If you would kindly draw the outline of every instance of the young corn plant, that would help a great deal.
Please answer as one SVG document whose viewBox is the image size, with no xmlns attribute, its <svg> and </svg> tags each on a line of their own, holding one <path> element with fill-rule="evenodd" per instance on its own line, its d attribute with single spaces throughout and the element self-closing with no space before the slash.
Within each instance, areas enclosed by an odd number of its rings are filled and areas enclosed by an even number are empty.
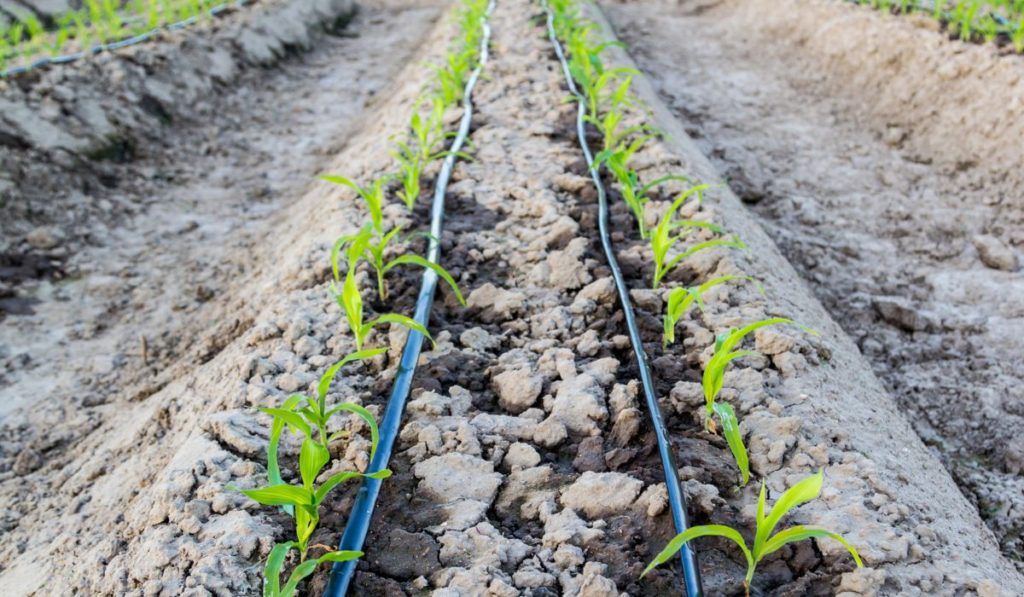
<svg viewBox="0 0 1024 597">
<path fill-rule="evenodd" d="M 355 339 L 357 351 L 362 351 L 368 337 L 373 328 L 380 325 L 395 324 L 420 333 L 434 343 L 427 329 L 415 320 L 403 315 L 392 313 L 383 314 L 368 322 L 364 322 L 364 314 L 363 303 L 355 277 L 356 266 L 364 251 L 364 247 L 358 243 L 351 243 L 347 251 L 348 267 L 343 284 L 336 263 L 332 264 L 335 278 L 331 285 L 330 290 L 336 301 L 345 313 L 347 321 Z"/>
<path fill-rule="evenodd" d="M 289 552 L 299 548 L 298 541 L 289 541 L 283 543 L 275 544 L 270 553 L 264 569 L 264 597 L 293 597 L 297 592 L 299 583 L 314 572 L 319 565 L 328 562 L 343 562 L 357 559 L 365 555 L 360 551 L 331 551 L 317 558 L 304 561 L 294 567 L 290 575 L 283 585 L 281 581 L 282 569 Z"/>
<path fill-rule="evenodd" d="M 344 561 L 361 557 L 361 552 L 332 551 L 328 547 L 326 555 L 307 561 L 311 539 L 320 520 L 319 508 L 331 491 L 340 484 L 356 478 L 367 477 L 377 479 L 387 478 L 392 473 L 387 469 L 367 474 L 351 471 L 343 471 L 330 476 L 320 485 L 315 482 L 331 458 L 329 450 L 313 438 L 309 429 L 300 427 L 304 435 L 299 458 L 301 484 L 295 485 L 282 482 L 254 489 L 240 489 L 234 488 L 260 504 L 287 508 L 292 514 L 295 524 L 295 540 L 276 545 L 270 554 L 265 570 L 264 595 L 292 595 L 301 580 L 313 572 L 319 564 L 328 561 Z M 280 573 L 286 554 L 293 549 L 299 551 L 299 562 L 284 587 L 280 587 Z"/>
<path fill-rule="evenodd" d="M 676 212 L 691 198 L 702 201 L 702 192 L 712 185 L 702 184 L 690 188 L 679 195 L 651 233 L 650 242 L 654 258 L 655 270 L 652 282 L 652 288 L 657 289 L 666 276 L 685 259 L 703 250 L 715 247 L 746 249 L 746 245 L 737 237 L 718 238 L 696 243 L 677 255 L 670 257 L 672 248 L 696 229 L 705 229 L 721 235 L 724 231 L 714 223 L 689 219 L 675 219 Z M 679 234 L 676 230 L 683 230 Z"/>
<path fill-rule="evenodd" d="M 663 319 L 663 350 L 675 341 L 675 330 L 679 322 L 690 306 L 696 304 L 700 310 L 704 310 L 703 294 L 714 287 L 731 281 L 746 280 L 756 284 L 762 293 L 764 292 L 757 280 L 750 276 L 726 275 L 714 278 L 694 287 L 678 287 L 671 290 L 668 296 L 666 309 Z"/>
<path fill-rule="evenodd" d="M 431 162 L 447 156 L 449 152 L 433 150 L 447 136 L 443 129 L 443 119 L 444 105 L 439 97 L 433 97 L 430 113 L 424 118 L 418 111 L 414 111 L 410 119 L 409 127 L 412 132 L 412 140 L 408 142 L 397 142 L 398 150 L 391 153 L 399 163 L 399 174 L 403 188 L 397 193 L 411 212 L 421 192 L 421 179 L 424 168 Z"/>
<path fill-rule="evenodd" d="M 345 177 L 334 175 L 323 175 L 320 179 L 333 183 L 349 187 L 356 192 L 366 205 L 370 215 L 374 231 L 379 235 L 384 236 L 383 223 L 383 206 L 385 202 L 385 185 L 390 181 L 390 176 L 383 176 L 376 179 L 368 186 L 364 187 Z"/>
<path fill-rule="evenodd" d="M 598 168 L 602 163 L 618 182 L 620 192 L 624 200 L 633 213 L 638 226 L 641 239 L 647 239 L 648 231 L 645 225 L 645 214 L 646 206 L 650 199 L 648 195 L 654 188 L 672 181 L 691 183 L 690 178 L 679 175 L 669 175 L 661 177 L 647 184 L 641 184 L 638 173 L 628 166 L 628 162 L 639 147 L 651 136 L 644 136 L 625 147 L 621 146 L 612 151 L 602 151 L 595 156 L 594 167 Z"/>
<path fill-rule="evenodd" d="M 326 371 L 319 381 L 316 398 L 297 393 L 286 399 L 281 408 L 260 408 L 273 418 L 268 453 L 268 486 L 252 489 L 228 488 L 239 491 L 260 504 L 282 507 L 295 521 L 295 540 L 275 545 L 268 558 L 264 571 L 264 597 L 290 597 L 294 595 L 301 580 L 310 575 L 321 563 L 347 561 L 363 556 L 361 551 L 334 551 L 325 546 L 311 546 L 310 542 L 320 520 L 319 508 L 329 493 L 340 484 L 361 477 L 384 479 L 392 473 L 387 469 L 366 474 L 355 471 L 343 471 L 330 476 L 318 486 L 317 480 L 330 460 L 330 444 L 345 432 L 328 433 L 328 423 L 332 416 L 340 412 L 354 413 L 367 423 L 371 434 L 371 459 L 378 444 L 378 427 L 372 414 L 360 405 L 346 402 L 329 408 L 326 401 L 330 385 L 338 371 L 346 364 L 374 357 L 387 349 L 377 349 L 351 353 Z M 281 436 L 285 428 L 302 437 L 299 459 L 300 484 L 292 485 L 282 480 L 278 460 L 278 449 Z M 298 551 L 299 561 L 283 585 L 281 581 L 282 569 L 287 555 L 293 550 Z M 316 558 L 308 559 L 310 547 L 322 547 L 327 552 Z"/>
<path fill-rule="evenodd" d="M 784 492 L 771 509 L 766 511 L 766 489 L 763 481 L 759 495 L 756 516 L 756 527 L 753 545 L 749 546 L 740 531 L 724 525 L 702 525 L 692 527 L 674 537 L 643 571 L 641 578 L 659 565 L 668 561 L 688 542 L 700 537 L 711 536 L 723 537 L 732 541 L 739 547 L 746 560 L 747 568 L 743 583 L 748 597 L 757 566 L 767 556 L 777 551 L 786 545 L 807 539 L 832 539 L 838 541 L 850 553 L 858 567 L 863 567 L 863 563 L 856 549 L 841 535 L 820 527 L 797 525 L 775 532 L 783 517 L 799 506 L 819 497 L 823 483 L 823 471 L 819 470 Z"/>
<path fill-rule="evenodd" d="M 371 435 L 371 460 L 375 452 L 379 435 L 378 427 L 372 414 L 363 407 L 354 403 L 343 403 L 329 407 L 327 403 L 327 395 L 334 378 L 341 368 L 349 364 L 373 358 L 387 351 L 387 347 L 352 352 L 329 368 L 321 377 L 318 384 L 316 398 L 300 393 L 290 395 L 279 408 L 261 408 L 260 411 L 270 415 L 273 421 L 267 449 L 268 479 L 272 485 L 283 483 L 278 458 L 278 451 L 282 434 L 286 427 L 294 434 L 302 433 L 305 437 L 314 438 L 322 448 L 329 451 L 330 444 L 347 433 L 344 431 L 328 432 L 329 421 L 336 414 L 345 412 L 357 415 L 366 423 Z"/>
<path fill-rule="evenodd" d="M 376 274 L 379 298 L 383 302 L 387 297 L 387 288 L 385 276 L 390 270 L 402 265 L 412 265 L 431 270 L 448 283 L 461 304 L 465 306 L 465 300 L 453 277 L 441 266 L 415 254 L 404 254 L 390 260 L 385 257 L 389 244 L 401 231 L 401 227 L 396 227 L 382 236 L 378 236 L 368 224 L 354 235 L 343 236 L 336 241 L 331 254 L 332 268 L 336 282 L 340 282 L 339 271 L 339 260 L 343 250 L 348 254 L 357 253 L 368 262 Z"/>
<path fill-rule="evenodd" d="M 756 351 L 742 350 L 734 350 L 744 338 L 758 329 L 772 325 L 784 324 L 797 325 L 810 334 L 817 334 L 814 330 L 802 326 L 787 318 L 776 317 L 757 321 L 737 329 L 731 329 L 716 337 L 713 355 L 704 369 L 702 379 L 702 389 L 704 394 L 706 410 L 705 426 L 708 431 L 714 433 L 718 430 L 713 416 L 717 414 L 722 424 L 723 432 L 742 477 L 741 487 L 749 481 L 749 459 L 735 413 L 731 405 L 716 401 L 723 387 L 725 370 L 731 362 L 742 357 L 758 355 Z"/>
</svg>

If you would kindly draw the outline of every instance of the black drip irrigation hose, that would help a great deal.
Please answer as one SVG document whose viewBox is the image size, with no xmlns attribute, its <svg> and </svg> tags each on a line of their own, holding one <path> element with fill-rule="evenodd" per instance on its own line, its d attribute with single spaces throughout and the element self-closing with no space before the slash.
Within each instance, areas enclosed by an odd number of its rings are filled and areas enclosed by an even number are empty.
<svg viewBox="0 0 1024 597">
<path fill-rule="evenodd" d="M 636 321 L 628 288 L 621 272 L 609 234 L 609 217 L 606 190 L 594 165 L 593 156 L 585 135 L 585 124 L 586 100 L 575 84 L 561 44 L 557 38 L 554 26 L 554 15 L 546 0 L 541 1 L 547 16 L 548 35 L 561 65 L 569 91 L 576 97 L 578 106 L 576 126 L 578 139 L 597 193 L 599 210 L 598 219 L 602 246 L 613 276 L 638 367 L 652 426 L 656 435 L 659 453 L 664 471 L 670 506 L 676 531 L 680 534 L 689 528 L 685 496 L 680 483 L 672 449 L 663 417 L 654 389 L 652 376 Z M 703 589 L 701 576 L 696 554 L 689 542 L 683 545 L 680 551 L 685 593 L 689 597 L 703 597 Z"/>
<path fill-rule="evenodd" d="M 473 114 L 472 92 L 488 60 L 491 32 L 488 19 L 494 8 L 496 0 L 491 0 L 481 21 L 483 33 L 480 47 L 478 64 L 466 82 L 463 98 L 463 111 L 458 130 L 440 170 L 434 190 L 431 214 L 431 232 L 427 260 L 439 264 L 446 191 L 458 154 L 468 136 Z M 404 346 L 398 370 L 379 430 L 378 446 L 367 470 L 373 473 L 387 468 L 397 438 L 424 339 L 420 332 L 411 329 Z M 355 499 L 351 514 L 340 541 L 340 550 L 361 551 L 368 533 L 374 509 L 382 484 L 382 480 L 365 477 Z M 425 328 L 429 325 L 429 317 L 439 277 L 432 269 L 425 268 L 413 318 Z M 329 581 L 323 593 L 324 597 L 344 597 L 356 572 L 357 559 L 346 562 L 336 562 L 332 567 Z"/>
<path fill-rule="evenodd" d="M 182 29 L 199 21 L 200 16 L 196 15 L 180 21 L 159 26 L 135 36 L 115 42 L 97 44 L 85 50 L 63 55 L 42 57 L 26 65 L 13 67 L 0 71 L 0 78 L 6 78 L 22 74 L 51 65 L 58 65 L 70 63 L 86 57 L 98 54 L 105 51 L 115 51 L 147 41 L 163 31 L 174 31 Z M 240 7 L 247 4 L 249 0 L 236 0 L 232 2 L 226 2 L 213 7 L 206 12 L 212 17 L 217 15 L 231 7 Z"/>
</svg>

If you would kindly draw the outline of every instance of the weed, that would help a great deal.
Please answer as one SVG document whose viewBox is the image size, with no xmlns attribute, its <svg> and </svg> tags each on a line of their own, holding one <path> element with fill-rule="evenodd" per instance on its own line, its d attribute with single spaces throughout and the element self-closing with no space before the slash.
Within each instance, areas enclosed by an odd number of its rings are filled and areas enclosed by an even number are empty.
<svg viewBox="0 0 1024 597">
<path fill-rule="evenodd" d="M 651 562 L 642 573 L 641 577 L 673 557 L 687 541 L 706 536 L 719 536 L 731 540 L 740 548 L 747 562 L 747 570 L 743 581 L 747 595 L 758 564 L 767 556 L 788 544 L 811 538 L 828 538 L 838 541 L 848 550 L 858 567 L 862 567 L 863 563 L 856 549 L 841 535 L 818 527 L 795 525 L 779 532 L 774 532 L 782 518 L 796 507 L 819 497 L 823 483 L 823 471 L 818 472 L 800 481 L 783 494 L 766 515 L 766 489 L 763 481 L 759 496 L 756 517 L 755 539 L 752 547 L 748 547 L 746 541 L 738 531 L 725 525 L 707 525 L 695 526 L 676 536 Z"/>
</svg>

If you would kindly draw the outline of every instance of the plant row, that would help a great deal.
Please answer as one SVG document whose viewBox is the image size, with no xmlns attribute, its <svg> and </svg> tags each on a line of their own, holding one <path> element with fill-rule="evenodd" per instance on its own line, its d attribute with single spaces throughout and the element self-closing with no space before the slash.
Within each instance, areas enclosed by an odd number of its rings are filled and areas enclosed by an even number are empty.
<svg viewBox="0 0 1024 597">
<path fill-rule="evenodd" d="M 944 23 L 950 31 L 964 41 L 983 41 L 987 42 L 1004 41 L 1009 42 L 1018 53 L 1024 53 L 1024 0 L 849 0 L 856 3 L 898 13 L 913 13 L 927 14 Z"/>
<path fill-rule="evenodd" d="M 295 538 L 273 546 L 264 568 L 264 597 L 289 597 L 295 594 L 299 583 L 322 563 L 349 561 L 363 556 L 361 551 L 335 551 L 326 546 L 309 544 L 319 521 L 319 509 L 331 490 L 348 481 L 364 478 L 385 479 L 392 473 L 387 469 L 369 472 L 346 471 L 326 476 L 334 442 L 350 435 L 351 428 L 334 420 L 336 415 L 346 415 L 364 423 L 370 434 L 370 460 L 378 447 L 378 425 L 372 413 L 355 402 L 332 403 L 329 399 L 333 380 L 343 368 L 384 354 L 389 347 L 375 347 L 375 327 L 397 325 L 418 332 L 432 341 L 429 331 L 418 321 L 397 313 L 386 313 L 367 319 L 364 309 L 363 290 L 369 290 L 377 297 L 372 302 L 383 306 L 388 297 L 388 275 L 397 268 L 409 266 L 431 270 L 448 283 L 460 303 L 465 304 L 463 296 L 451 275 L 441 266 L 409 251 L 407 240 L 414 235 L 386 220 L 383 208 L 391 201 L 400 200 L 411 212 L 415 209 L 431 164 L 452 154 L 441 147 L 454 133 L 445 131 L 445 114 L 462 100 L 468 77 L 477 65 L 477 56 L 487 4 L 485 0 L 462 0 L 463 5 L 456 13 L 461 36 L 446 56 L 446 64 L 435 67 L 438 84 L 420 97 L 408 123 L 407 137 L 393 140 L 397 171 L 360 184 L 346 176 L 326 175 L 321 179 L 352 189 L 367 211 L 366 220 L 357 232 L 339 237 L 330 251 L 331 276 L 330 293 L 344 315 L 355 349 L 326 370 L 321 376 L 314 395 L 292 394 L 279 407 L 258 409 L 273 418 L 267 452 L 267 487 L 238 490 L 261 504 L 280 507 L 294 519 Z M 298 458 L 299 478 L 290 483 L 283 478 L 279 461 L 279 449 L 285 430 L 302 440 Z M 363 289 L 361 271 L 370 275 L 373 289 Z M 286 581 L 283 571 L 290 558 L 294 562 Z M 314 558 L 309 554 L 313 548 L 326 552 Z M 432 244 L 439 240 L 424 234 Z"/>
<path fill-rule="evenodd" d="M 638 72 L 631 68 L 607 67 L 602 58 L 603 52 L 620 43 L 595 39 L 595 24 L 583 18 L 576 0 L 549 0 L 556 35 L 567 51 L 569 71 L 586 102 L 584 119 L 602 140 L 592 166 L 612 182 L 635 218 L 638 238 L 648 243 L 654 267 L 650 282 L 654 290 L 668 285 L 663 334 L 663 349 L 676 341 L 676 327 L 692 307 L 704 309 L 704 294 L 712 288 L 724 284 L 751 283 L 763 292 L 759 283 L 749 276 L 735 275 L 720 276 L 689 287 L 669 283 L 670 274 L 694 254 L 713 248 L 739 250 L 747 248 L 741 239 L 709 221 L 696 217 L 710 185 L 697 183 L 685 175 L 669 175 L 645 182 L 632 164 L 634 155 L 646 144 L 661 134 L 642 119 L 648 112 L 630 90 L 633 78 Z M 763 480 L 757 504 L 756 533 L 750 547 L 738 530 L 722 525 L 695 526 L 676 536 L 650 564 L 643 574 L 672 558 L 686 542 L 708 534 L 734 540 L 747 560 L 747 572 L 743 583 L 748 589 L 759 561 L 789 543 L 809 538 L 832 538 L 846 546 L 860 567 L 861 562 L 856 550 L 839 535 L 821 528 L 796 525 L 774 533 L 781 519 L 795 507 L 819 496 L 824 474 L 820 470 L 786 490 L 769 511 L 766 507 L 766 490 Z M 717 335 L 712 356 L 703 369 L 702 387 L 705 400 L 704 425 L 707 433 L 722 431 L 739 471 L 740 486 L 746 485 L 750 479 L 749 458 L 734 407 L 720 397 L 727 367 L 736 360 L 758 354 L 742 347 L 744 340 L 756 330 L 772 325 L 798 325 L 788 318 L 774 317 L 752 322 Z M 646 226 L 648 212 L 656 201 L 669 206 L 653 228 Z M 670 185 L 686 188 L 672 197 L 664 194 Z"/>
<path fill-rule="evenodd" d="M 82 8 L 64 13 L 55 18 L 42 20 L 27 11 L 12 23 L 0 25 L 0 73 L 10 65 L 39 56 L 57 57 L 70 52 L 89 51 L 94 47 L 119 42 L 151 32 L 165 26 L 211 15 L 211 10 L 223 4 L 224 0 L 133 0 L 123 3 L 118 0 L 84 0 Z"/>
</svg>

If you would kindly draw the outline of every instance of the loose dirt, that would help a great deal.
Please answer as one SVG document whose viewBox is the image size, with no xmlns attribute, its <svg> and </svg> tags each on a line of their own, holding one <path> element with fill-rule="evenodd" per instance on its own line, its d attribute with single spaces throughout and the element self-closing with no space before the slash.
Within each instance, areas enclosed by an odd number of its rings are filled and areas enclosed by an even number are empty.
<svg viewBox="0 0 1024 597">
<path fill-rule="evenodd" d="M 828 309 L 854 339 L 921 438 L 936 452 L 1001 542 L 1004 552 L 1021 567 L 1024 556 L 1021 521 L 1024 514 L 1022 379 L 1024 375 L 1024 281 L 1019 270 L 1024 210 L 1020 200 L 1024 182 L 1017 166 L 1022 158 L 1017 121 L 1003 119 L 1003 105 L 1013 114 L 1021 106 L 1024 59 L 1001 55 L 992 48 L 948 41 L 925 20 L 891 18 L 838 2 L 722 2 L 608 4 L 617 31 L 631 46 L 630 51 L 736 193 L 754 209 L 775 241 Z"/>
<path fill-rule="evenodd" d="M 441 10 L 429 7 L 381 8 L 365 8 L 339 35 L 319 36 L 316 51 L 290 60 L 274 71 L 254 70 L 242 76 L 235 87 L 205 101 L 204 110 L 216 115 L 202 123 L 160 129 L 143 157 L 121 165 L 100 165 L 120 178 L 116 189 L 96 188 L 89 198 L 93 204 L 117 205 L 115 222 L 96 217 L 78 221 L 88 232 L 77 236 L 72 225 L 44 227 L 54 244 L 46 249 L 62 249 L 61 278 L 43 274 L 18 281 L 16 302 L 22 309 L 9 311 L 0 329 L 4 366 L 0 379 L 0 416 L 5 432 L 0 448 L 4 498 L 5 559 L 0 584 L 19 593 L 44 580 L 34 567 L 59 568 L 45 552 L 61 525 L 46 525 L 44 518 L 64 509 L 55 503 L 48 477 L 55 465 L 77 470 L 76 452 L 101 425 L 114 413 L 145 399 L 213 357 L 249 326 L 262 298 L 244 291 L 263 268 L 259 260 L 271 238 L 302 234 L 302 227 L 282 227 L 280 216 L 362 125 L 361 116 L 415 51 Z M 13 554 L 28 551 L 20 560 Z"/>
<path fill-rule="evenodd" d="M 8 315 L 32 347 L 30 375 L 11 365 L 5 396 L 45 396 L 43 403 L 22 400 L 5 415 L 0 466 L 2 525 L 0 584 L 20 595 L 258 595 L 262 562 L 272 545 L 290 535 L 290 518 L 228 489 L 264 484 L 268 417 L 255 411 L 311 387 L 326 367 L 355 348 L 342 316 L 328 293 L 330 246 L 364 219 L 362 207 L 349 190 L 311 180 L 326 170 L 364 181 L 392 170 L 389 136 L 403 134 L 409 114 L 432 75 L 421 63 L 441 60 L 455 28 L 436 9 L 365 9 L 349 28 L 359 38 L 325 38 L 320 48 L 273 71 L 248 73 L 218 98 L 228 115 L 215 129 L 185 127 L 167 136 L 166 147 L 125 170 L 172 169 L 175 177 L 143 177 L 139 185 L 158 199 L 110 230 L 117 240 L 70 260 L 76 280 L 30 284 L 33 313 Z M 596 201 L 574 134 L 573 107 L 534 2 L 501 0 L 495 13 L 492 62 L 476 90 L 471 161 L 459 161 L 449 193 L 442 261 L 469 298 L 465 309 L 442 287 L 430 321 L 437 345 L 422 354 L 406 420 L 356 580 L 358 595 L 663 595 L 680 591 L 678 569 L 666 565 L 641 581 L 638 574 L 672 534 L 663 481 L 614 291 L 596 236 Z M 645 290 L 653 268 L 626 209 L 613 197 L 614 242 L 630 285 L 695 521 L 751 528 L 759 480 L 775 495 L 822 467 L 827 485 L 822 499 L 799 509 L 790 522 L 819 524 L 846 534 L 870 567 L 856 572 L 847 553 L 833 542 L 807 542 L 781 550 L 764 562 L 754 590 L 776 595 L 1021 594 L 1024 585 L 966 499 L 906 423 L 859 353 L 729 189 L 719 189 L 692 215 L 722 224 L 752 245 L 748 254 L 712 250 L 686 262 L 670 283 L 745 272 L 764 281 L 766 294 L 741 286 L 719 288 L 680 328 L 680 341 L 666 352 L 660 348 L 663 293 Z M 739 360 L 726 377 L 723 395 L 740 412 L 756 481 L 741 489 L 725 441 L 703 431 L 700 368 L 710 355 L 716 332 L 769 315 L 788 315 L 821 331 L 820 339 L 782 328 L 756 335 L 761 357 Z M 636 89 L 670 139 L 651 143 L 636 158 L 644 179 L 672 172 L 710 181 L 719 177 L 639 76 Z M 342 371 L 328 400 L 351 400 L 381 413 L 406 335 L 398 328 L 376 331 L 369 342 L 391 348 L 387 354 Z M 707 540 L 699 543 L 707 594 L 742 594 L 743 559 L 729 543 Z M 313 543 L 335 544 L 351 508 L 355 484 L 330 497 Z M 349 437 L 335 445 L 333 470 L 366 470 L 369 440 L 354 419 Z M 368 312 L 411 311 L 419 273 L 410 267 L 391 277 L 388 305 L 367 301 Z M 386 208 L 387 220 L 415 231 L 428 221 L 424 205 L 411 214 L 397 203 Z M 296 444 L 282 446 L 285 479 L 295 479 Z M 49 331 L 81 320 L 81 339 Z M 326 567 L 307 586 L 316 595 L 325 582 Z M 614 52 L 608 60 L 628 65 L 628 56 Z M 664 210 L 669 190 L 652 207 Z"/>
</svg>

